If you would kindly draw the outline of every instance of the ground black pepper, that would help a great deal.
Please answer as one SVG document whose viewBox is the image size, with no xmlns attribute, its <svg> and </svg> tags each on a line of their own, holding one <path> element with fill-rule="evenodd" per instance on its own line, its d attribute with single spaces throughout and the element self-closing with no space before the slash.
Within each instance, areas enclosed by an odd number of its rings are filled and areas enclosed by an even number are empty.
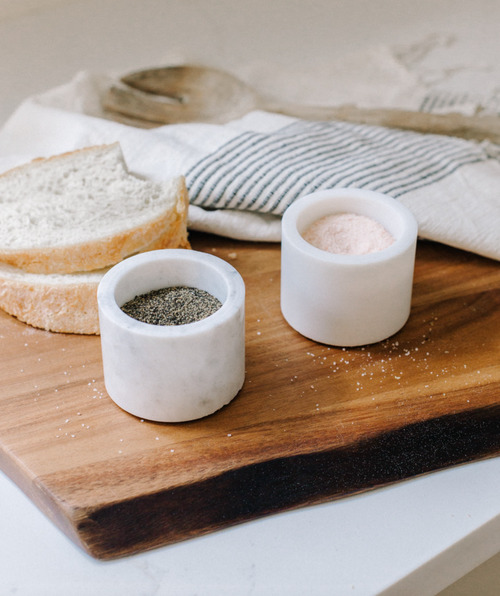
<svg viewBox="0 0 500 596">
<path fill-rule="evenodd" d="M 183 325 L 201 320 L 215 313 L 222 305 L 219 300 L 206 291 L 196 288 L 181 286 L 175 286 L 152 291 L 138 296 L 124 304 L 121 308 L 123 312 L 135 319 L 149 324 L 166 326 Z"/>
</svg>

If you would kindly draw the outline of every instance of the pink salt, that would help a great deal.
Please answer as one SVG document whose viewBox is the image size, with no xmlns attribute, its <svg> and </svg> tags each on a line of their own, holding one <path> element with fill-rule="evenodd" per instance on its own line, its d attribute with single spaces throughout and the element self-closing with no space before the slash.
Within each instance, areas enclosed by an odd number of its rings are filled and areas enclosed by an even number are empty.
<svg viewBox="0 0 500 596">
<path fill-rule="evenodd" d="M 313 223 L 302 235 L 307 242 L 319 249 L 335 254 L 358 255 L 367 254 L 380 251 L 391 245 L 394 241 L 393 236 L 380 224 L 369 217 L 348 213 L 342 213 L 324 217 Z"/>
</svg>

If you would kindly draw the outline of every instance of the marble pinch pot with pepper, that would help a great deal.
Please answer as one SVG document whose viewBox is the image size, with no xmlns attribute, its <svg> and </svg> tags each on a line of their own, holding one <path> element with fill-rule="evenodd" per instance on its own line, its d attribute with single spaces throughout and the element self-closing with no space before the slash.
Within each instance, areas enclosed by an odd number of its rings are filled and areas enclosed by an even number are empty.
<svg viewBox="0 0 500 596">
<path fill-rule="evenodd" d="M 245 286 L 240 274 L 229 264 L 216 256 L 192 250 L 169 249 L 147 252 L 127 259 L 112 268 L 103 278 L 98 289 L 99 316 L 105 386 L 112 400 L 124 410 L 138 417 L 159 422 L 179 422 L 198 419 L 216 412 L 235 397 L 243 385 L 245 373 Z M 140 295 L 159 289 L 178 286 L 192 287 L 204 290 L 219 300 L 222 305 L 214 314 L 189 324 L 166 326 L 148 324 L 127 315 L 121 308 L 126 302 Z"/>
</svg>

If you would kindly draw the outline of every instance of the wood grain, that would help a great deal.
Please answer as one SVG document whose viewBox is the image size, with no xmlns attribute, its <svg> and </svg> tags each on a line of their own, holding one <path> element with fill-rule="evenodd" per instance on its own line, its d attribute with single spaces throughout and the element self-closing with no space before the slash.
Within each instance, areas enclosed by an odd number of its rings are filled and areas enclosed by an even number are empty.
<svg viewBox="0 0 500 596">
<path fill-rule="evenodd" d="M 500 444 L 500 263 L 426 241 L 418 246 L 411 317 L 402 331 L 383 343 L 352 349 L 331 348 L 305 339 L 284 323 L 279 307 L 280 245 L 239 242 L 201 234 L 191 235 L 192 247 L 218 255 L 239 269 L 246 283 L 246 380 L 243 389 L 228 407 L 200 421 L 177 424 L 160 424 L 140 420 L 120 410 L 109 398 L 104 387 L 99 338 L 58 334 L 36 330 L 0 312 L 0 466 L 50 519 L 94 558 L 109 559 L 169 544 L 279 511 L 334 499 L 449 466 L 498 455 Z"/>
</svg>

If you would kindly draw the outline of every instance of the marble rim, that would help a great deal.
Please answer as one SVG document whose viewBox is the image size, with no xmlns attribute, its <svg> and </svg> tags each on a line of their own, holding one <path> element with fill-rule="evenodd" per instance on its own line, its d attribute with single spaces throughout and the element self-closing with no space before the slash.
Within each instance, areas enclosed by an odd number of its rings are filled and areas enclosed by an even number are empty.
<svg viewBox="0 0 500 596">
<path fill-rule="evenodd" d="M 297 199 L 285 212 L 282 219 L 282 235 L 300 251 L 315 259 L 340 265 L 362 266 L 391 260 L 403 253 L 415 242 L 418 234 L 418 227 L 415 217 L 404 205 L 388 195 L 374 191 L 359 189 L 347 188 L 345 189 L 333 189 L 318 191 Z M 338 207 L 347 199 L 349 200 L 349 211 L 362 215 L 373 216 L 373 212 L 378 209 L 393 213 L 399 219 L 400 225 L 394 244 L 380 251 L 364 255 L 346 255 L 334 254 L 314 247 L 304 239 L 298 229 L 299 220 L 313 210 L 320 208 L 323 212 L 309 223 L 325 215 L 346 212 L 346 208 L 338 211 Z"/>
<path fill-rule="evenodd" d="M 116 324 L 132 333 L 157 337 L 173 337 L 193 335 L 207 332 L 216 327 L 223 324 L 238 312 L 245 300 L 245 286 L 243 280 L 237 270 L 231 265 L 217 256 L 189 249 L 164 249 L 142 253 L 130 257 L 112 267 L 104 276 L 98 286 L 97 297 L 99 309 L 102 313 Z M 227 287 L 227 297 L 218 311 L 205 319 L 185 325 L 169 326 L 152 325 L 134 319 L 123 312 L 115 299 L 115 294 L 117 286 L 124 278 L 132 275 L 145 266 L 149 267 L 153 263 L 175 262 L 196 262 L 222 278 Z"/>
</svg>

